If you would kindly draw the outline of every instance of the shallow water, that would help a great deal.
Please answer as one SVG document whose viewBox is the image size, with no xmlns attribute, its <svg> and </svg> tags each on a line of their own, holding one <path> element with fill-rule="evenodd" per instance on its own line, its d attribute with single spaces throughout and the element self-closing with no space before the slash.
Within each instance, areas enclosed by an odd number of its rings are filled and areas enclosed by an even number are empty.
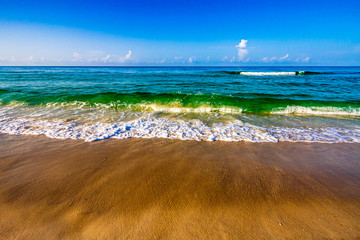
<svg viewBox="0 0 360 240">
<path fill-rule="evenodd" d="M 171 67 L 21 67 L 0 67 L 0 132 L 15 134 L 44 134 L 50 137 L 81 139 L 88 141 L 110 138 L 124 138 L 133 137 L 154 138 L 158 137 L 191 140 L 257 141 L 264 142 L 290 141 L 325 142 L 360 142 L 360 67 Z"/>
</svg>

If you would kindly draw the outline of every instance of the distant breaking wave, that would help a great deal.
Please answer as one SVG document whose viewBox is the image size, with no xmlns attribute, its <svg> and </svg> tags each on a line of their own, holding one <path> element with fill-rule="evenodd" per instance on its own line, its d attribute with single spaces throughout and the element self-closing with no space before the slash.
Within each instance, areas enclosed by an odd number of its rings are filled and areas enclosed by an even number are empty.
<svg viewBox="0 0 360 240">
<path fill-rule="evenodd" d="M 259 72 L 241 71 L 221 71 L 221 73 L 228 74 L 232 74 L 250 76 L 279 76 L 298 75 L 309 75 L 326 74 L 332 74 L 329 72 L 318 72 L 304 71 L 300 71 L 282 72 Z"/>
</svg>

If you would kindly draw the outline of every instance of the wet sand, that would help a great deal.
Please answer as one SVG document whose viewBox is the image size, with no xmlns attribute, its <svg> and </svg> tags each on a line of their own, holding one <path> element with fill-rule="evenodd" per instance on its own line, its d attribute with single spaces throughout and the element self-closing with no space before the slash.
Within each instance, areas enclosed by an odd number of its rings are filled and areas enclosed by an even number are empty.
<svg viewBox="0 0 360 240">
<path fill-rule="evenodd" d="M 39 136 L 15 136 L 0 134 L 0 239 L 325 239 L 355 239 L 360 237 L 360 144 L 254 143 L 197 142 L 156 139 L 145 139 L 107 140 L 89 143 L 75 140 L 57 140 Z"/>
</svg>

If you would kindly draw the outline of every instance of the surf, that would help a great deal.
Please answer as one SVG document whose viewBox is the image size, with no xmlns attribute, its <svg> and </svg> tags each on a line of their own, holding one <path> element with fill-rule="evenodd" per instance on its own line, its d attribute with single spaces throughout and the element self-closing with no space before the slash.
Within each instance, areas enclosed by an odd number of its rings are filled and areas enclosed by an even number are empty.
<svg viewBox="0 0 360 240">
<path fill-rule="evenodd" d="M 94 111 L 98 110 L 103 112 L 107 110 L 120 112 L 125 111 L 144 112 L 185 113 L 193 113 L 204 114 L 208 113 L 231 114 L 259 114 L 316 115 L 325 115 L 360 116 L 360 102 L 356 101 L 330 101 L 308 100 L 297 100 L 285 98 L 286 96 L 263 94 L 250 94 L 246 97 L 240 96 L 231 96 L 216 94 L 196 94 L 168 93 L 158 94 L 138 92 L 129 94 L 112 92 L 96 94 L 74 94 L 57 96 L 55 94 L 48 96 L 33 94 L 24 95 L 23 93 L 16 93 L 12 92 L 9 97 L 0 98 L 0 105 L 4 111 L 11 108 L 15 115 L 17 110 L 19 112 L 33 109 L 34 112 L 41 111 L 47 111 L 50 113 L 56 109 L 65 113 L 71 109 L 75 110 Z"/>
<path fill-rule="evenodd" d="M 206 141 L 228 141 L 232 142 L 236 141 L 259 142 L 299 142 L 348 143 L 360 143 L 360 128 L 355 128 L 351 129 L 336 127 L 319 128 L 287 127 L 262 127 L 247 123 L 238 120 L 222 123 L 216 123 L 209 125 L 199 120 L 191 120 L 187 121 L 162 118 L 149 117 L 136 119 L 131 121 L 124 121 L 108 124 L 110 123 L 81 124 L 58 120 L 40 120 L 36 118 L 22 118 L 0 119 L 0 133 L 17 134 L 45 135 L 51 138 L 68 139 L 81 139 L 89 142 L 112 138 L 124 139 L 127 138 L 163 138 L 183 140 Z"/>
<path fill-rule="evenodd" d="M 275 72 L 267 72 L 263 71 L 259 72 L 245 71 L 223 71 L 220 73 L 236 75 L 253 76 L 286 76 L 305 75 L 309 75 L 328 74 L 332 74 L 329 72 L 321 72 L 303 71 L 291 71 L 287 72 L 283 71 Z"/>
</svg>

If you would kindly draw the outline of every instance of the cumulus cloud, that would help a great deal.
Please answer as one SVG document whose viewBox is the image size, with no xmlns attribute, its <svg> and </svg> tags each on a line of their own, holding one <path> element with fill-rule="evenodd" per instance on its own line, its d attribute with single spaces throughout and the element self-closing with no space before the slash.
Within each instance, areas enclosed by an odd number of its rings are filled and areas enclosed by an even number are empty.
<svg viewBox="0 0 360 240">
<path fill-rule="evenodd" d="M 246 48 L 246 47 L 248 40 L 242 39 L 240 43 L 237 45 L 236 46 L 236 47 L 241 48 Z"/>
<path fill-rule="evenodd" d="M 236 45 L 236 47 L 238 50 L 238 56 L 239 60 L 243 60 L 246 56 L 248 54 L 248 50 L 246 48 L 248 40 L 242 39 L 238 45 Z"/>
<path fill-rule="evenodd" d="M 303 62 L 309 62 L 310 60 L 310 58 L 309 57 L 305 57 L 303 60 Z"/>
</svg>

